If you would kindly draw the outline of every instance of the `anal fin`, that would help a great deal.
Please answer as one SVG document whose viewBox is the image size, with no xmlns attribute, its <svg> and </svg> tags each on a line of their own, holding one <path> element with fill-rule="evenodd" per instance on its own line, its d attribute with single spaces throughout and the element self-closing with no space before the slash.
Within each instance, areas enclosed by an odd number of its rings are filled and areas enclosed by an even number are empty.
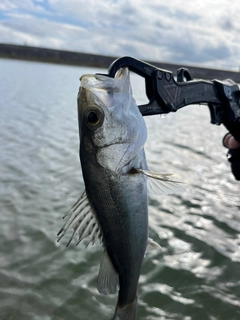
<svg viewBox="0 0 240 320">
<path fill-rule="evenodd" d="M 161 246 L 156 242 L 153 239 L 149 238 L 148 237 L 147 247 L 145 253 L 146 254 L 150 253 L 151 252 L 156 250 L 160 251 L 161 250 Z"/>
</svg>

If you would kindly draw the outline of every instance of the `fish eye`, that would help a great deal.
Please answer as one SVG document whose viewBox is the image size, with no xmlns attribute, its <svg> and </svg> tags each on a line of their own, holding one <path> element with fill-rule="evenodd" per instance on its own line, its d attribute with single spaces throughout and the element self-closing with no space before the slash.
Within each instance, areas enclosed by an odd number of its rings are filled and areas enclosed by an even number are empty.
<svg viewBox="0 0 240 320">
<path fill-rule="evenodd" d="M 88 117 L 87 120 L 89 124 L 94 124 L 98 122 L 98 114 L 97 116 L 96 112 L 92 111 L 88 113 Z"/>
<path fill-rule="evenodd" d="M 93 108 L 88 108 L 88 109 L 85 114 L 85 120 L 87 125 L 91 127 L 96 127 L 102 124 L 104 116 L 103 113 L 102 109 L 97 107 L 91 107 Z"/>
</svg>

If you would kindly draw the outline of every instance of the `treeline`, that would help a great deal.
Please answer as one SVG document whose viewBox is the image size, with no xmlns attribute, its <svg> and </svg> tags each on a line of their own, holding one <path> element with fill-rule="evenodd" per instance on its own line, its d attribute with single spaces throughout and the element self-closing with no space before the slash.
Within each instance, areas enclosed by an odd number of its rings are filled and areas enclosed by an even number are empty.
<svg viewBox="0 0 240 320">
<path fill-rule="evenodd" d="M 33 61 L 53 63 L 70 65 L 81 66 L 93 67 L 98 68 L 108 68 L 109 66 L 117 57 L 100 55 L 84 53 L 53 49 L 43 48 L 22 45 L 4 44 L 0 44 L 0 58 L 19 59 Z M 193 78 L 202 79 L 217 79 L 221 80 L 229 78 L 238 83 L 240 83 L 240 72 L 236 72 L 232 71 L 211 69 L 199 67 L 173 64 L 161 62 L 147 61 L 147 62 L 160 68 L 171 71 L 175 76 L 177 71 L 180 67 L 184 67 L 188 68 Z"/>
</svg>

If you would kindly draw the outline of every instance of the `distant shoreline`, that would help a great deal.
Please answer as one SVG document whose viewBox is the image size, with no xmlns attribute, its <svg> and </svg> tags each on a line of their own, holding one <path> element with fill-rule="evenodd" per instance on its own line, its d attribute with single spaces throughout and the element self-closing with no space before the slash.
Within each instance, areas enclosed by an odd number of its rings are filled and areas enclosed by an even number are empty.
<svg viewBox="0 0 240 320">
<path fill-rule="evenodd" d="M 100 68 L 108 68 L 113 61 L 119 57 L 117 57 L 100 55 L 76 52 L 52 49 L 18 45 L 8 44 L 0 44 L 0 58 L 18 59 L 23 60 L 44 62 L 69 65 L 78 66 L 82 66 Z M 180 67 L 184 67 L 189 69 L 189 71 L 193 78 L 204 79 L 217 79 L 221 80 L 229 78 L 238 83 L 240 83 L 240 72 L 236 72 L 227 70 L 221 70 L 211 69 L 200 67 L 181 65 L 159 62 L 147 61 L 147 62 L 160 68 L 171 71 L 175 76 L 177 71 Z"/>
</svg>

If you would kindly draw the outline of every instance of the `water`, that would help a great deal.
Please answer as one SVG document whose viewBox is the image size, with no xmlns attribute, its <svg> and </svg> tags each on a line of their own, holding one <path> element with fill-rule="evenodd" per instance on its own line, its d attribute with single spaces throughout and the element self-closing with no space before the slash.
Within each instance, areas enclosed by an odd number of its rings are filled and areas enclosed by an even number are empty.
<svg viewBox="0 0 240 320">
<path fill-rule="evenodd" d="M 61 320 L 110 319 L 114 310 L 117 296 L 100 296 L 96 289 L 96 282 L 101 253 L 99 246 L 85 249 L 84 245 L 65 247 L 68 239 L 64 238 L 60 244 L 56 243 L 56 234 L 62 225 L 61 218 L 84 190 L 78 155 L 78 134 L 76 100 L 80 76 L 85 73 L 107 72 L 103 70 L 6 60 L 0 60 L 0 202 L 0 319 L 23 320 Z M 240 319 L 240 206 L 239 195 L 240 185 L 231 175 L 221 140 L 225 132 L 224 127 L 215 127 L 209 123 L 209 113 L 206 106 L 192 106 L 162 118 L 158 116 L 145 118 L 149 132 L 146 150 L 148 161 L 151 168 L 159 172 L 175 173 L 174 178 L 186 182 L 183 194 L 149 198 L 150 236 L 162 246 L 162 252 L 156 252 L 145 258 L 139 285 L 138 320 L 176 319 L 193 320 Z M 143 102 L 144 94 L 139 76 L 132 78 L 135 96 L 139 103 Z"/>
</svg>

